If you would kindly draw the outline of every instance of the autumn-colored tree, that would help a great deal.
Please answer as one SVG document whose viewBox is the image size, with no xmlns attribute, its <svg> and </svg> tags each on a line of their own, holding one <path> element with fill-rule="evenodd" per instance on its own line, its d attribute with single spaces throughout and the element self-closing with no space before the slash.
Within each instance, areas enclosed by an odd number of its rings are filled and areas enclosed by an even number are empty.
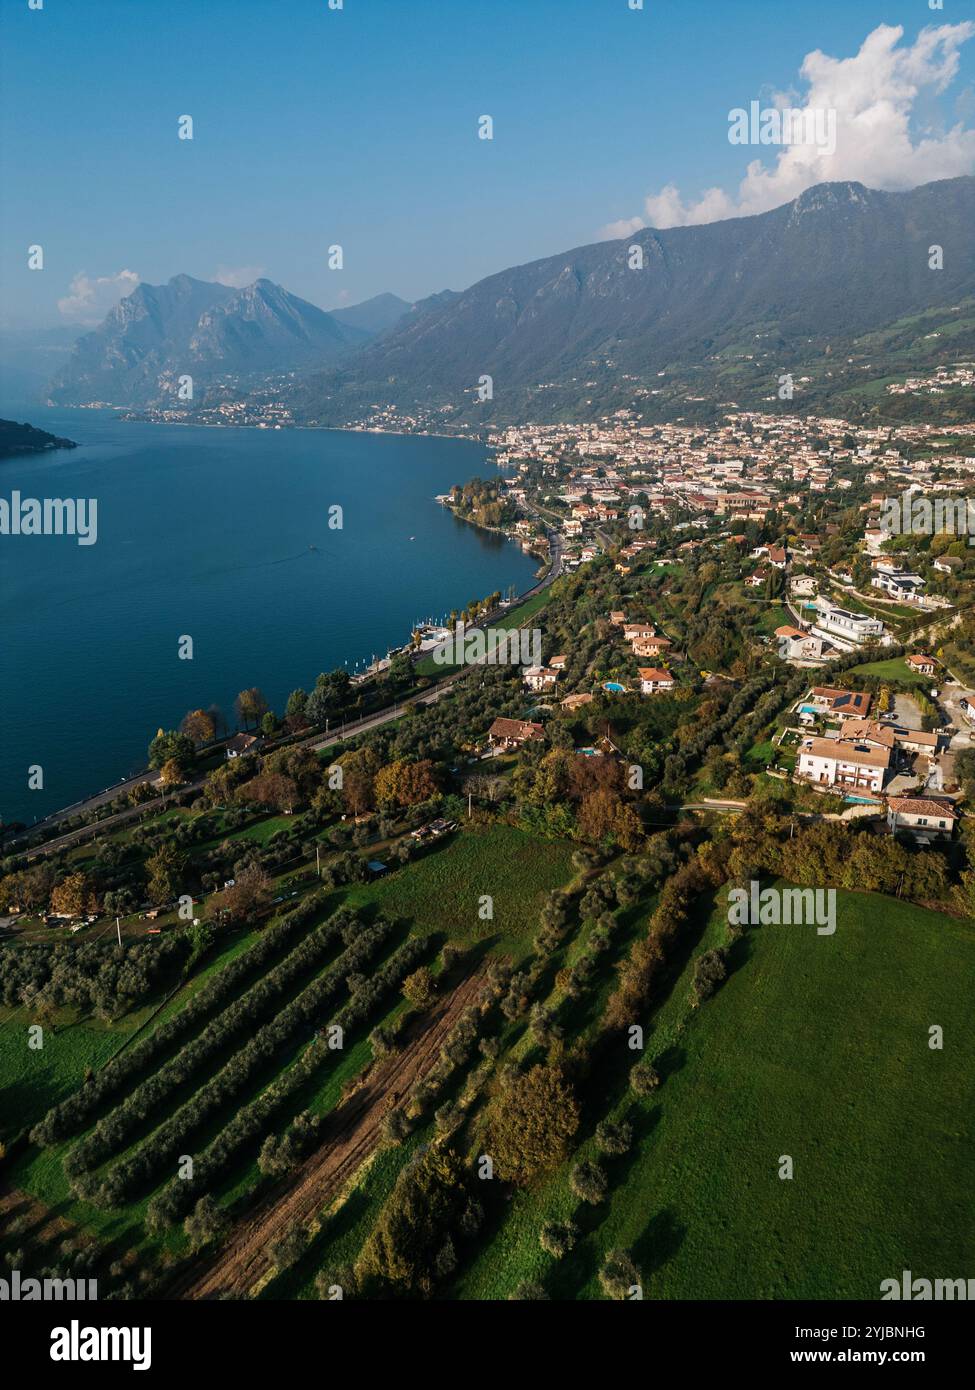
<svg viewBox="0 0 975 1390">
<path fill-rule="evenodd" d="M 436 987 L 428 967 L 422 966 L 403 980 L 402 991 L 404 998 L 417 1009 L 422 1011 L 429 1008 L 436 996 Z"/>
<path fill-rule="evenodd" d="M 255 687 L 241 691 L 235 701 L 235 709 L 238 719 L 246 728 L 251 724 L 256 724 L 268 709 L 268 703 L 260 690 Z"/>
<path fill-rule="evenodd" d="M 213 716 L 208 712 L 202 709 L 196 709 L 186 714 L 181 723 L 180 728 L 182 733 L 193 740 L 194 744 L 198 745 L 208 742 L 214 738 L 215 732 L 215 721 Z"/>
<path fill-rule="evenodd" d="M 608 791 L 619 796 L 623 789 L 625 777 L 623 764 L 614 757 L 603 756 L 591 757 L 576 755 L 571 760 L 569 767 L 569 794 L 573 800 L 580 800 L 598 791 Z"/>
<path fill-rule="evenodd" d="M 579 808 L 577 822 L 580 837 L 596 843 L 612 837 L 625 851 L 633 852 L 639 848 L 643 839 L 642 826 L 633 808 L 623 803 L 617 794 L 608 788 L 603 788 L 584 797 Z"/>
<path fill-rule="evenodd" d="M 185 779 L 184 771 L 177 759 L 171 758 L 160 769 L 160 784 L 167 789 L 181 785 Z"/>
<path fill-rule="evenodd" d="M 50 900 L 51 912 L 66 916 L 76 916 L 95 909 L 96 899 L 84 873 L 77 872 L 68 876 L 52 890 Z"/>
<path fill-rule="evenodd" d="M 373 746 L 368 745 L 341 758 L 341 789 L 347 811 L 356 816 L 375 808 L 375 777 L 380 765 L 379 754 Z"/>
<path fill-rule="evenodd" d="M 56 867 L 51 862 L 41 861 L 30 868 L 7 875 L 0 882 L 0 906 L 9 909 L 34 909 L 49 901 L 57 873 Z"/>
<path fill-rule="evenodd" d="M 270 880 L 260 865 L 251 865 L 241 870 L 237 875 L 234 885 L 213 896 L 208 903 L 207 912 L 214 920 L 231 925 L 243 924 L 254 920 L 268 903 L 270 896 Z"/>
<path fill-rule="evenodd" d="M 380 805 L 404 806 L 418 804 L 436 795 L 438 789 L 432 760 L 414 762 L 404 759 L 400 759 L 378 770 L 375 779 L 375 797 Z"/>
<path fill-rule="evenodd" d="M 568 1156 L 571 1141 L 578 1128 L 580 1115 L 579 1104 L 560 1064 L 537 1064 L 528 1071 L 506 1081 L 492 1100 L 488 1114 L 488 1137 L 486 1150 L 493 1158 L 496 1172 L 502 1179 L 521 1185 L 527 1184 L 540 1174 L 556 1166 Z"/>
<path fill-rule="evenodd" d="M 265 771 L 241 786 L 238 791 L 238 797 L 268 806 L 279 812 L 292 812 L 299 799 L 298 787 L 294 781 L 282 773 L 271 771 Z"/>
<path fill-rule="evenodd" d="M 151 901 L 158 905 L 167 903 L 177 896 L 182 887 L 186 858 L 173 841 L 164 841 L 155 853 L 145 862 L 148 873 L 148 893 Z"/>
</svg>

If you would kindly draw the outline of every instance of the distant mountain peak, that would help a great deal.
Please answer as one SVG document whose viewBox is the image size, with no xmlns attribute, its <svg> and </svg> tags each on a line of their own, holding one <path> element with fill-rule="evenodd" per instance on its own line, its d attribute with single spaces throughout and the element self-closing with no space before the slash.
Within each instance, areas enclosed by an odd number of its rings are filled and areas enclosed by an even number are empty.
<svg viewBox="0 0 975 1390">
<path fill-rule="evenodd" d="M 189 369 L 200 389 L 214 376 L 244 379 L 322 368 L 355 350 L 396 321 L 409 306 L 392 295 L 378 296 L 364 304 L 331 314 L 294 295 L 264 276 L 241 288 L 203 281 L 181 272 L 163 285 L 141 284 L 111 311 L 99 328 L 82 336 L 49 389 L 49 398 L 64 405 L 99 400 L 125 405 L 158 404 L 171 400 L 175 381 Z"/>
</svg>

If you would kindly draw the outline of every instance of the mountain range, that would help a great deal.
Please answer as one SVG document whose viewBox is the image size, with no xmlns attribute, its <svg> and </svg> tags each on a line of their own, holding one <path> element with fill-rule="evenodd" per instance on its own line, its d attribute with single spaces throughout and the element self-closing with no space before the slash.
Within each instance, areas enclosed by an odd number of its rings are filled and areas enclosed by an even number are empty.
<svg viewBox="0 0 975 1390">
<path fill-rule="evenodd" d="M 908 317 L 940 308 L 955 315 L 946 333 L 956 351 L 975 346 L 975 265 L 975 179 L 965 176 L 894 194 L 870 190 L 858 183 L 829 183 L 811 188 L 787 205 L 757 216 L 665 230 L 644 229 L 622 240 L 596 243 L 492 275 L 460 294 L 422 301 L 387 334 L 351 358 L 296 385 L 293 396 L 300 415 L 327 423 L 378 400 L 403 408 L 440 406 L 469 421 L 582 418 L 594 410 L 649 405 L 657 396 L 668 413 L 698 398 L 762 400 L 775 395 L 780 374 L 806 369 L 833 393 L 848 384 L 845 355 L 870 357 L 871 343 L 860 353 L 859 340 Z M 481 401 L 475 391 L 481 376 L 490 376 L 494 398 Z M 931 348 L 910 344 L 905 359 L 908 369 Z M 939 245 L 943 250 L 943 270 L 928 264 Z"/>
<path fill-rule="evenodd" d="M 232 373 L 243 381 L 292 374 L 278 385 L 280 397 L 303 423 L 342 424 L 385 404 L 407 413 L 438 411 L 445 421 L 488 424 L 527 419 L 579 419 L 623 407 L 657 419 L 773 400 L 783 374 L 795 374 L 799 405 L 848 404 L 888 372 L 975 351 L 975 177 L 961 177 L 899 193 L 877 192 L 855 182 L 817 185 L 786 205 L 759 215 L 666 230 L 644 229 L 620 240 L 598 242 L 491 275 L 462 292 L 442 291 L 412 306 L 388 294 L 354 307 L 326 313 L 263 279 L 239 291 L 178 276 L 163 287 L 140 285 L 94 332 L 80 339 L 49 393 L 60 404 L 100 398 L 125 405 L 171 400 L 176 377 L 185 372 L 203 380 Z M 490 377 L 491 394 L 482 400 L 477 387 Z"/>
<path fill-rule="evenodd" d="M 348 309 L 326 312 L 264 278 L 240 289 L 203 281 L 181 273 L 160 287 L 143 283 L 116 305 L 97 329 L 78 338 L 69 357 L 51 383 L 47 394 L 53 403 L 73 405 L 99 400 L 121 405 L 181 404 L 175 394 L 180 376 L 193 377 L 193 400 L 205 398 L 205 386 L 215 378 L 233 377 L 246 385 L 269 377 L 320 367 L 356 350 L 390 327 L 410 306 L 389 293 Z"/>
</svg>

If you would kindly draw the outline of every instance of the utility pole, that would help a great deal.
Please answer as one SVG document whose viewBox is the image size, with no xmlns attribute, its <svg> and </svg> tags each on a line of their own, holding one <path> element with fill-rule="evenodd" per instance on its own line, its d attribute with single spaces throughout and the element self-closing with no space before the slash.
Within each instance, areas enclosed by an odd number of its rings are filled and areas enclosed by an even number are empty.
<svg viewBox="0 0 975 1390">
<path fill-rule="evenodd" d="M 320 848 L 316 843 L 316 873 L 318 878 L 320 878 Z"/>
<path fill-rule="evenodd" d="M 471 819 L 472 817 L 472 792 L 469 791 L 468 806 L 468 818 Z"/>
<path fill-rule="evenodd" d="M 120 926 L 120 919 L 117 915 L 116 920 L 118 939 L 118 943 L 120 950 L 122 947 L 122 942 Z"/>
</svg>

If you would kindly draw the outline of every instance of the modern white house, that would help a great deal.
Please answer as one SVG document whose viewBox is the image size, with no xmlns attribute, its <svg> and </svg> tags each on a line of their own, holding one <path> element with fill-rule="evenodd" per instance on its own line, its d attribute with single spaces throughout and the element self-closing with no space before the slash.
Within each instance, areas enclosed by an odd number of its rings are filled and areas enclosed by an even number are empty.
<svg viewBox="0 0 975 1390">
<path fill-rule="evenodd" d="M 879 562 L 875 561 L 875 572 L 871 579 L 871 586 L 880 589 L 891 598 L 900 602 L 921 603 L 925 581 L 920 575 L 902 569 L 898 566 L 884 561 Z"/>
<path fill-rule="evenodd" d="M 840 787 L 871 792 L 881 791 L 891 766 L 891 750 L 850 741 L 813 738 L 805 741 L 800 747 L 796 768 L 797 775 L 808 781 L 830 787 Z"/>
<path fill-rule="evenodd" d="M 842 608 L 821 594 L 816 600 L 817 619 L 813 631 L 822 636 L 839 644 L 854 647 L 868 643 L 889 643 L 890 639 L 884 624 L 879 618 Z"/>
</svg>

